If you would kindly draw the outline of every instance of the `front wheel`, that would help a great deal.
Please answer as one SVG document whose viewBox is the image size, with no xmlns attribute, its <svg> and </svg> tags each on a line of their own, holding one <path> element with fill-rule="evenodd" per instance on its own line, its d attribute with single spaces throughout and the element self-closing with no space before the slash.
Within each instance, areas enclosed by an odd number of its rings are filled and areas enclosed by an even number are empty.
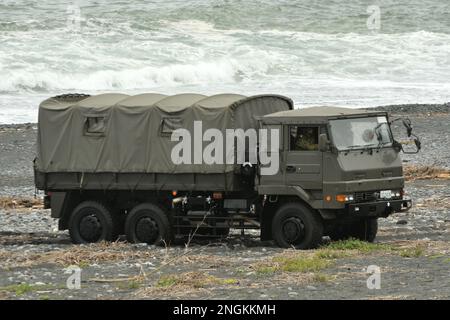
<svg viewBox="0 0 450 320">
<path fill-rule="evenodd" d="M 323 234 L 323 224 L 320 216 L 310 208 L 300 203 L 287 203 L 278 209 L 273 219 L 272 234 L 274 241 L 281 247 L 286 248 L 307 249 L 316 248 L 321 242 Z"/>
<path fill-rule="evenodd" d="M 343 224 L 339 224 L 332 229 L 329 233 L 330 238 L 334 241 L 345 240 L 350 238 L 354 238 L 358 240 L 370 242 L 374 241 L 376 237 L 378 229 L 378 218 L 368 218 L 366 219 L 362 219 Z"/>
<path fill-rule="evenodd" d="M 371 218 L 369 219 L 364 219 L 354 223 L 350 232 L 350 235 L 355 238 L 363 241 L 372 242 L 375 240 L 377 234 L 378 228 L 378 219 L 376 218 Z"/>
<path fill-rule="evenodd" d="M 125 222 L 125 232 L 127 240 L 132 243 L 138 243 L 157 244 L 157 245 L 169 243 L 171 238 L 171 230 L 169 221 L 167 216 L 161 208 L 151 203 L 143 203 L 132 209 L 128 215 Z"/>
</svg>

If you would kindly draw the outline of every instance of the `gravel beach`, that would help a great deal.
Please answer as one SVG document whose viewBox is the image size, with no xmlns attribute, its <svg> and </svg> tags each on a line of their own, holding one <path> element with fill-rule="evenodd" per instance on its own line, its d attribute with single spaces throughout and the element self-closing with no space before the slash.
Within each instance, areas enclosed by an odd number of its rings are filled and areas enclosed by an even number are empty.
<svg viewBox="0 0 450 320">
<path fill-rule="evenodd" d="M 51 218 L 49 210 L 43 210 L 37 202 L 19 200 L 34 197 L 32 161 L 35 156 L 36 124 L 0 125 L 0 198 L 12 198 L 11 202 L 0 208 L 0 299 L 167 299 L 172 298 L 195 299 L 450 299 L 450 181 L 447 177 L 422 179 L 414 176 L 406 185 L 406 190 L 414 203 L 411 211 L 380 220 L 380 229 L 375 244 L 354 243 L 341 247 L 324 239 L 324 246 L 316 250 L 300 251 L 284 250 L 258 240 L 257 232 L 233 233 L 228 239 L 208 244 L 193 242 L 187 247 L 180 245 L 167 248 L 143 245 L 132 245 L 123 241 L 77 246 L 71 244 L 67 232 L 57 231 L 57 222 Z M 405 165 L 419 167 L 437 167 L 446 170 L 450 169 L 450 104 L 437 105 L 410 105 L 379 107 L 392 113 L 392 117 L 407 116 L 411 119 L 415 133 L 422 139 L 422 151 L 416 155 L 403 155 Z M 369 289 L 367 283 L 369 266 L 379 266 L 381 280 L 379 289 Z M 79 289 L 68 289 L 69 266 L 77 266 L 81 273 L 81 285 Z M 283 266 L 285 262 L 299 259 L 307 263 L 304 268 L 292 270 Z"/>
</svg>

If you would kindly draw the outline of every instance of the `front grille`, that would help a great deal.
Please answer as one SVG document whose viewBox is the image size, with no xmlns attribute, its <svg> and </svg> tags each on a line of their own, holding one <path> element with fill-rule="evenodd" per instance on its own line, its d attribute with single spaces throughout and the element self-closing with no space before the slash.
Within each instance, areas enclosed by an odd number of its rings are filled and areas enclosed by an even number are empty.
<svg viewBox="0 0 450 320">
<path fill-rule="evenodd" d="M 376 192 L 356 192 L 354 196 L 355 202 L 362 202 L 373 201 L 377 200 L 378 196 Z"/>
</svg>

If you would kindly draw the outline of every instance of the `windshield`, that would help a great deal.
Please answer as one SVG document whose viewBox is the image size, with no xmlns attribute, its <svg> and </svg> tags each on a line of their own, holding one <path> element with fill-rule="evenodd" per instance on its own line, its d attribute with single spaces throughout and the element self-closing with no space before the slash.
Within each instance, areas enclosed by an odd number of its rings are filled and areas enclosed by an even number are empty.
<svg viewBox="0 0 450 320">
<path fill-rule="evenodd" d="M 347 119 L 332 120 L 330 121 L 331 133 L 334 143 L 338 150 L 356 149 L 363 148 L 372 147 L 387 146 L 392 144 L 392 139 L 389 126 L 385 116 L 379 116 L 375 117 L 371 117 Z"/>
</svg>

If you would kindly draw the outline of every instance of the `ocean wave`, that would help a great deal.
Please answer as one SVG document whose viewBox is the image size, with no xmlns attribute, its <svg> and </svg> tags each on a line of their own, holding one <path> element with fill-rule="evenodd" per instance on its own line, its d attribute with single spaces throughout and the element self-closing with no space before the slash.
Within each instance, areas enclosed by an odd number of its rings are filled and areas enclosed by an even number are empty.
<svg viewBox="0 0 450 320">
<path fill-rule="evenodd" d="M 156 86 L 172 86 L 189 84 L 200 85 L 205 85 L 217 83 L 235 83 L 240 81 L 243 74 L 251 71 L 253 65 L 247 65 L 244 69 L 239 67 L 238 63 L 232 59 L 223 59 L 215 62 L 201 62 L 193 64 L 176 64 L 159 67 L 146 67 L 133 69 L 115 70 L 105 70 L 81 73 L 77 72 L 42 71 L 24 70 L 10 70 L 4 71 L 0 84 L 0 92 L 6 93 L 11 92 L 48 92 L 60 90 L 105 90 L 150 88 Z M 253 66 L 253 70 L 260 67 Z"/>
<path fill-rule="evenodd" d="M 243 82 L 270 87 L 270 82 L 303 82 L 309 79 L 341 81 L 387 81 L 393 83 L 449 83 L 450 65 L 450 35 L 422 31 L 400 34 L 377 34 L 371 35 L 349 34 L 325 34 L 277 30 L 261 30 L 257 32 L 237 29 L 219 30 L 213 24 L 194 20 L 173 23 L 168 21 L 165 31 L 160 30 L 148 38 L 138 37 L 119 40 L 82 36 L 72 41 L 62 38 L 58 40 L 41 40 L 38 35 L 28 34 L 17 40 L 10 35 L 2 40 L 4 44 L 0 49 L 0 92 L 51 92 L 55 90 L 89 89 L 98 90 L 149 88 L 156 86 L 235 84 Z"/>
</svg>

